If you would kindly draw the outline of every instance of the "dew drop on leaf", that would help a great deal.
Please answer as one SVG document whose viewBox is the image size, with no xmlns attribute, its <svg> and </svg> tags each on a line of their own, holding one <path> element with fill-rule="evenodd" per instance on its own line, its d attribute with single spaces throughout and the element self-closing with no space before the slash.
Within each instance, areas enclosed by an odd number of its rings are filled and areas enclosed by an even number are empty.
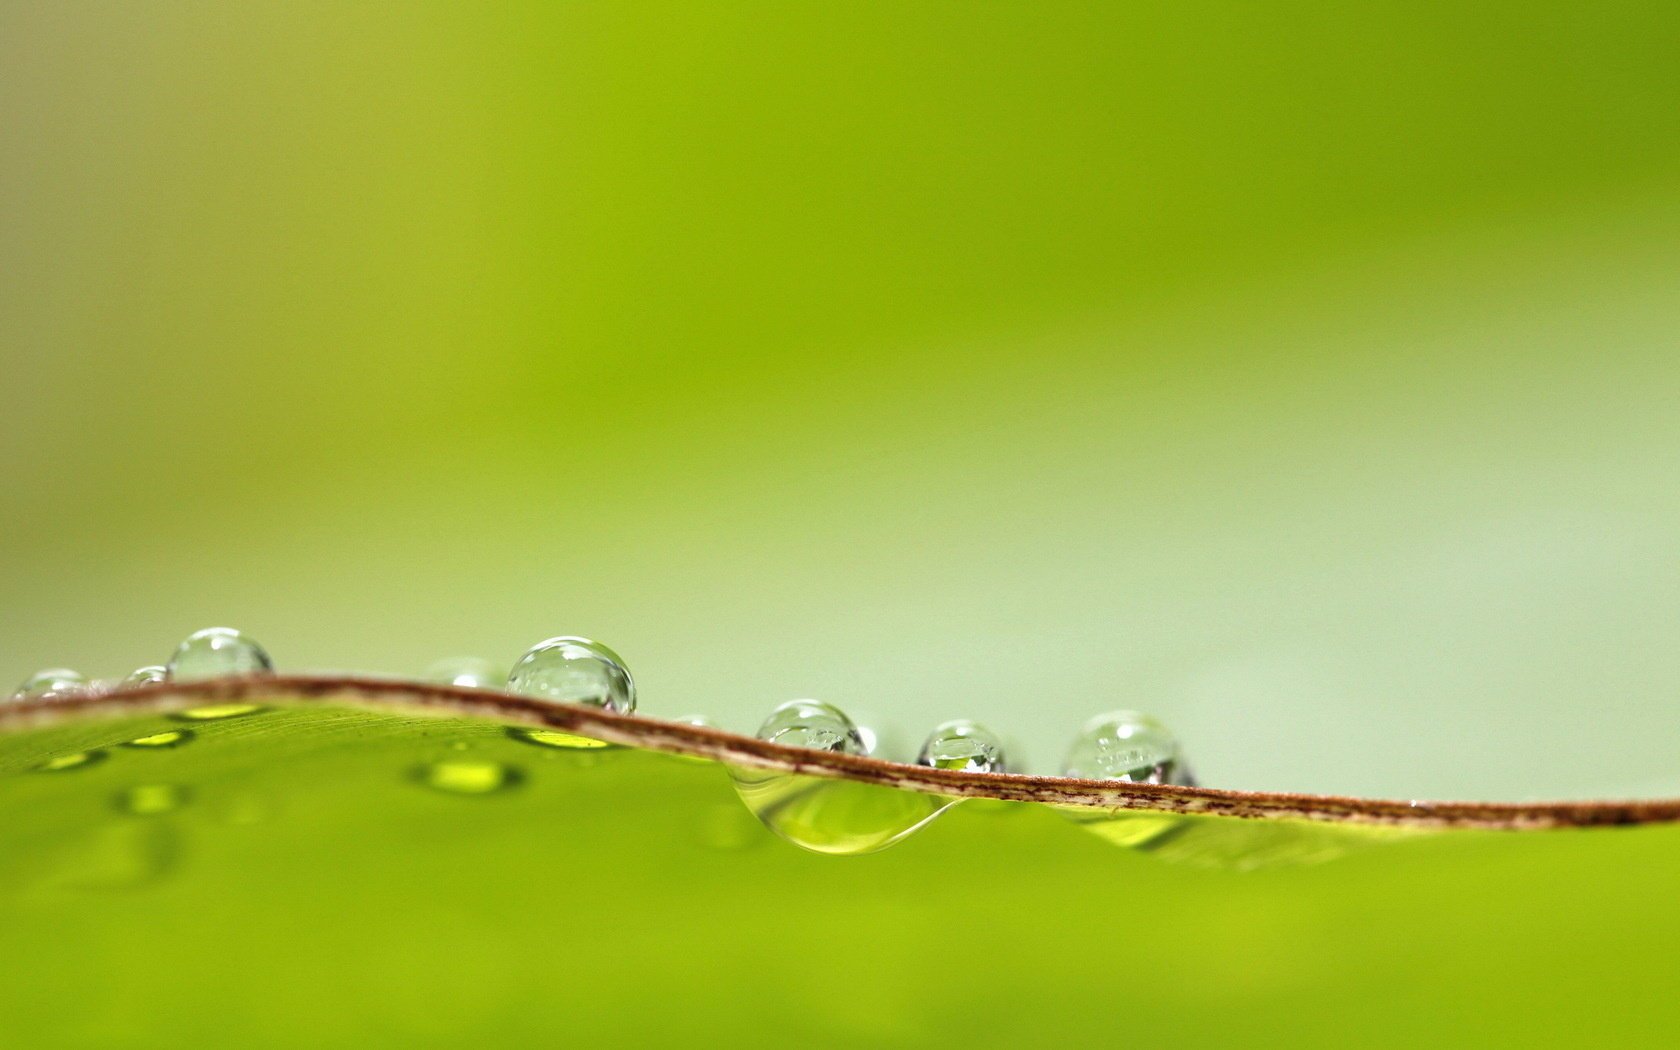
<svg viewBox="0 0 1680 1050">
<path fill-rule="evenodd" d="M 421 784 L 445 793 L 461 795 L 486 795 L 510 789 L 523 782 L 523 774 L 514 767 L 498 762 L 460 760 L 456 759 L 433 762 L 415 769 L 413 776 Z"/>
<path fill-rule="evenodd" d="M 183 746 L 195 739 L 196 735 L 191 729 L 168 730 L 136 737 L 123 742 L 123 746 L 140 749 L 165 749 Z"/>
<path fill-rule="evenodd" d="M 37 672 L 23 681 L 13 695 L 13 699 L 40 699 L 74 695 L 85 691 L 89 688 L 86 679 L 76 671 L 60 668 L 53 668 Z"/>
<path fill-rule="evenodd" d="M 1164 725 L 1150 716 L 1133 711 L 1116 711 L 1095 717 L 1087 723 L 1073 743 L 1064 764 L 1064 775 L 1077 778 L 1118 780 L 1135 783 L 1181 783 L 1181 749 L 1175 737 Z"/>
<path fill-rule="evenodd" d="M 272 673 L 273 664 L 265 650 L 256 642 L 233 628 L 212 627 L 195 632 L 178 646 L 168 665 L 169 677 L 177 682 L 229 676 Z"/>
<path fill-rule="evenodd" d="M 597 750 L 613 747 L 609 742 L 556 730 L 524 727 L 508 727 L 507 735 L 513 739 L 526 743 L 549 748 L 576 750 Z"/>
<path fill-rule="evenodd" d="M 92 749 L 56 756 L 46 760 L 33 767 L 38 772 L 60 772 L 88 768 L 104 760 L 108 756 L 105 751 L 98 749 Z"/>
<path fill-rule="evenodd" d="M 918 755 L 917 763 L 934 768 L 983 773 L 1002 772 L 1005 768 L 1004 754 L 1001 742 L 990 730 L 970 720 L 960 719 L 942 723 L 931 732 Z"/>
<path fill-rule="evenodd" d="M 163 783 L 135 785 L 118 794 L 115 799 L 116 808 L 125 813 L 138 816 L 153 816 L 172 812 L 186 803 L 189 797 L 189 790 L 178 785 Z"/>
<path fill-rule="evenodd" d="M 777 707 L 759 728 L 757 736 L 763 740 L 788 746 L 857 755 L 867 755 L 868 749 L 858 728 L 846 714 L 832 705 L 820 701 L 804 699 L 791 701 Z"/>
<path fill-rule="evenodd" d="M 516 663 L 508 675 L 507 686 L 510 691 L 557 702 L 586 705 L 622 714 L 634 713 L 636 701 L 634 683 L 622 660 L 609 648 L 584 638 L 563 636 L 546 640 L 533 647 Z"/>
<path fill-rule="evenodd" d="M 122 686 L 136 686 L 162 683 L 168 680 L 169 672 L 167 667 L 160 665 L 149 665 L 136 670 L 123 679 Z"/>
<path fill-rule="evenodd" d="M 240 703 L 227 703 L 223 704 L 206 705 L 173 712 L 171 716 L 177 720 L 198 722 L 219 720 L 240 717 L 254 714 L 267 710 L 263 705 Z"/>
</svg>

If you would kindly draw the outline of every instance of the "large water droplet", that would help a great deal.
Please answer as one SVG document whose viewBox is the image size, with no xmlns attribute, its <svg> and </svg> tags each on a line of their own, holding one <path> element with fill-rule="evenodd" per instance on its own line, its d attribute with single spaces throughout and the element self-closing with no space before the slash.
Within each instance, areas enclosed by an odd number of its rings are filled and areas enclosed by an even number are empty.
<svg viewBox="0 0 1680 1050">
<path fill-rule="evenodd" d="M 1182 761 L 1178 741 L 1165 726 L 1149 716 L 1133 711 L 1117 711 L 1098 716 L 1087 723 L 1072 745 L 1064 764 L 1064 776 L 1093 779 L 1110 779 L 1136 783 L 1168 784 L 1181 783 Z"/>
<path fill-rule="evenodd" d="M 139 816 L 156 816 L 173 811 L 185 804 L 189 797 L 189 791 L 182 786 L 164 783 L 136 785 L 118 794 L 113 802 L 120 811 Z"/>
<path fill-rule="evenodd" d="M 37 672 L 23 681 L 13 695 L 12 699 L 40 699 L 55 698 L 75 695 L 89 691 L 89 684 L 84 677 L 75 671 L 61 668 L 53 668 Z"/>
<path fill-rule="evenodd" d="M 623 661 L 609 648 L 584 638 L 564 636 L 548 639 L 533 647 L 516 663 L 508 675 L 507 684 L 511 691 L 559 702 L 586 705 L 624 714 L 633 713 L 636 701 L 634 683 Z"/>
<path fill-rule="evenodd" d="M 123 742 L 123 746 L 140 749 L 166 749 L 179 747 L 191 742 L 197 736 L 191 729 L 167 730 L 136 737 Z"/>
<path fill-rule="evenodd" d="M 149 665 L 136 670 L 123 679 L 122 685 L 126 687 L 155 684 L 167 681 L 169 677 L 169 671 L 167 667 L 160 665 Z"/>
<path fill-rule="evenodd" d="M 458 759 L 451 759 L 431 763 L 417 768 L 413 773 L 414 778 L 423 785 L 445 793 L 460 795 L 487 795 L 513 788 L 523 781 L 523 774 L 514 767 L 499 762 Z"/>
<path fill-rule="evenodd" d="M 788 746 L 857 755 L 868 754 L 868 749 L 858 728 L 846 714 L 832 705 L 817 700 L 801 699 L 787 702 L 777 707 L 759 728 L 757 735 L 760 739 Z"/>
<path fill-rule="evenodd" d="M 490 661 L 472 657 L 457 657 L 441 660 L 431 665 L 423 676 L 423 680 L 430 683 L 470 688 L 497 688 L 506 680 L 506 676 Z"/>
<path fill-rule="evenodd" d="M 188 681 L 211 678 L 272 673 L 273 666 L 268 654 L 259 644 L 232 628 L 214 627 L 195 632 L 178 646 L 168 665 L 170 678 L 176 681 Z"/>
<path fill-rule="evenodd" d="M 853 855 L 872 853 L 903 840 L 961 799 L 836 778 L 810 776 L 769 769 L 730 768 L 730 775 L 741 799 L 755 816 L 776 835 L 807 850 L 826 854 Z"/>
<path fill-rule="evenodd" d="M 1001 741 L 986 728 L 970 720 L 960 719 L 942 723 L 931 732 L 917 758 L 918 764 L 943 769 L 986 773 L 1003 772 L 1005 768 L 1004 754 Z"/>
<path fill-rule="evenodd" d="M 608 742 L 589 737 L 563 732 L 558 730 L 523 727 L 508 727 L 507 732 L 509 737 L 522 742 L 550 748 L 577 750 L 605 749 L 614 746 Z"/>
</svg>

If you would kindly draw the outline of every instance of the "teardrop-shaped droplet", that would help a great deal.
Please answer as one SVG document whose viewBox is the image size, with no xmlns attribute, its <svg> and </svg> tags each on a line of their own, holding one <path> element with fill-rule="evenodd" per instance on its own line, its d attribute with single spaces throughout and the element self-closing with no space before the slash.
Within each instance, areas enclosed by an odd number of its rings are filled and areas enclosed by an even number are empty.
<svg viewBox="0 0 1680 1050">
<path fill-rule="evenodd" d="M 127 687 L 156 684 L 168 681 L 169 671 L 167 667 L 160 665 L 149 665 L 136 670 L 123 679 L 122 686 Z"/>
<path fill-rule="evenodd" d="M 867 755 L 868 749 L 858 728 L 846 714 L 832 705 L 817 700 L 801 699 L 787 702 L 777 707 L 759 728 L 757 735 L 760 739 L 789 746 L 857 755 Z"/>
<path fill-rule="evenodd" d="M 564 636 L 546 640 L 533 647 L 516 663 L 508 675 L 507 684 L 511 691 L 558 702 L 591 706 L 622 714 L 634 713 L 636 701 L 634 683 L 623 661 L 609 648 L 584 638 Z"/>
<path fill-rule="evenodd" d="M 168 665 L 169 677 L 175 681 L 188 681 L 229 676 L 257 675 L 271 673 L 273 665 L 266 651 L 253 640 L 232 628 L 214 627 L 196 631 L 178 646 Z"/>
<path fill-rule="evenodd" d="M 523 776 L 518 769 L 500 762 L 454 759 L 430 763 L 414 770 L 413 775 L 418 782 L 440 792 L 459 795 L 487 795 L 510 789 L 522 782 Z"/>
<path fill-rule="evenodd" d="M 1072 745 L 1064 764 L 1064 776 L 1093 779 L 1113 779 L 1127 782 L 1163 784 L 1182 783 L 1182 758 L 1177 740 L 1165 726 L 1150 716 L 1134 711 L 1115 711 L 1094 718 L 1086 724 Z"/>
<path fill-rule="evenodd" d="M 89 691 L 90 687 L 85 678 L 75 671 L 61 668 L 53 668 L 37 672 L 22 682 L 13 695 L 12 699 L 47 699 L 75 695 Z"/>
<path fill-rule="evenodd" d="M 941 723 L 930 733 L 917 758 L 918 764 L 943 769 L 986 773 L 1003 772 L 1005 768 L 1004 753 L 1001 741 L 985 727 L 965 718 Z"/>
<path fill-rule="evenodd" d="M 506 676 L 490 661 L 472 657 L 457 657 L 441 660 L 431 665 L 423 676 L 423 680 L 430 683 L 470 688 L 497 688 L 506 680 Z"/>
</svg>

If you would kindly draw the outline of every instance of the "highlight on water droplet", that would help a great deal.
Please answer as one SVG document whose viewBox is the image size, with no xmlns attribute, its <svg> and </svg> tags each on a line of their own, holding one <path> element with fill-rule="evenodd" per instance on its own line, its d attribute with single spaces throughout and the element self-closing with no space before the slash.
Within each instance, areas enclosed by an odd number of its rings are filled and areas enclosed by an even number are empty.
<svg viewBox="0 0 1680 1050">
<path fill-rule="evenodd" d="M 57 756 L 45 760 L 33 767 L 36 772 L 58 772 L 88 768 L 108 758 L 106 751 L 99 749 L 90 749 Z"/>
<path fill-rule="evenodd" d="M 513 788 L 523 781 L 523 774 L 516 768 L 500 762 L 459 759 L 449 759 L 429 763 L 413 770 L 411 775 L 417 782 L 438 791 L 450 794 L 475 796 L 492 794 Z"/>
<path fill-rule="evenodd" d="M 169 717 L 179 720 L 193 722 L 212 721 L 247 716 L 268 710 L 265 706 L 251 703 L 224 703 L 221 704 L 204 705 L 172 712 Z"/>
<path fill-rule="evenodd" d="M 1150 716 L 1134 711 L 1121 710 L 1097 716 L 1088 722 L 1075 740 L 1064 763 L 1064 776 L 1091 779 L 1110 779 L 1134 783 L 1181 784 L 1182 762 L 1178 741 L 1164 725 Z"/>
<path fill-rule="evenodd" d="M 186 803 L 190 796 L 188 789 L 179 785 L 164 783 L 151 783 L 133 786 L 119 793 L 114 800 L 115 807 L 125 813 L 138 816 L 154 816 L 174 811 Z"/>
<path fill-rule="evenodd" d="M 145 750 L 152 749 L 168 749 L 183 746 L 195 739 L 196 735 L 191 729 L 182 729 L 178 730 L 167 730 L 136 737 L 123 742 L 121 746 Z"/>
<path fill-rule="evenodd" d="M 918 764 L 941 769 L 987 773 L 1003 772 L 1006 768 L 1002 743 L 995 734 L 977 723 L 965 718 L 945 722 L 934 728 L 924 743 L 916 760 Z"/>
<path fill-rule="evenodd" d="M 774 709 L 758 730 L 759 739 L 788 746 L 856 755 L 867 755 L 868 748 L 858 728 L 846 714 L 834 706 L 821 701 L 803 699 L 786 702 Z"/>
<path fill-rule="evenodd" d="M 506 676 L 490 661 L 473 657 L 455 657 L 437 661 L 428 668 L 423 676 L 423 680 L 430 683 L 469 688 L 495 689 L 506 681 Z"/>
<path fill-rule="evenodd" d="M 507 678 L 507 686 L 510 691 L 563 703 L 580 704 L 623 714 L 634 713 L 636 702 L 634 682 L 622 659 L 606 646 L 581 637 L 562 636 L 545 640 L 532 648 L 514 665 Z"/>
<path fill-rule="evenodd" d="M 150 665 L 137 669 L 124 678 L 121 684 L 126 687 L 156 684 L 167 681 L 169 676 L 168 668 L 162 665 Z"/>
<path fill-rule="evenodd" d="M 169 678 L 176 681 L 188 681 L 229 676 L 267 674 L 272 672 L 273 664 L 265 650 L 256 642 L 235 629 L 223 627 L 212 627 L 195 632 L 178 646 L 168 665 Z"/>
<path fill-rule="evenodd" d="M 76 695 L 90 691 L 90 685 L 82 675 L 75 671 L 62 668 L 52 668 L 39 671 L 24 680 L 12 695 L 12 699 L 50 699 Z"/>
<path fill-rule="evenodd" d="M 549 748 L 576 750 L 596 750 L 610 748 L 614 746 L 608 742 L 593 738 L 564 732 L 558 730 L 515 726 L 511 726 L 506 729 L 507 736 L 521 742 Z"/>
</svg>

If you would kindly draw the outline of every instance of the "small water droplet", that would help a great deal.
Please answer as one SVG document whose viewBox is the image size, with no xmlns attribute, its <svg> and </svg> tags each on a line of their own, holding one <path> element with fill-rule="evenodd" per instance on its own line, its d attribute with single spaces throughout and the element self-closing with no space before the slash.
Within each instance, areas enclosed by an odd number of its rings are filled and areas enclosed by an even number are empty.
<svg viewBox="0 0 1680 1050">
<path fill-rule="evenodd" d="M 1006 769 L 1001 741 L 986 728 L 970 720 L 960 719 L 942 723 L 933 730 L 923 745 L 917 759 L 918 764 L 941 769 L 987 773 L 1002 772 Z"/>
<path fill-rule="evenodd" d="M 140 749 L 165 749 L 183 746 L 195 739 L 196 735 L 191 729 L 161 731 L 133 738 L 123 742 L 123 746 Z"/>
<path fill-rule="evenodd" d="M 614 747 L 609 742 L 556 730 L 525 727 L 508 727 L 506 731 L 509 737 L 522 742 L 549 748 L 576 750 L 593 750 Z"/>
<path fill-rule="evenodd" d="M 412 775 L 421 784 L 445 793 L 461 795 L 486 795 L 513 788 L 523 781 L 523 774 L 514 767 L 498 762 L 451 759 L 431 763 L 417 768 Z"/>
<path fill-rule="evenodd" d="M 233 628 L 213 627 L 194 632 L 178 646 L 168 665 L 169 678 L 176 681 L 188 681 L 228 676 L 239 676 L 272 673 L 273 665 L 266 651 L 253 640 Z"/>
<path fill-rule="evenodd" d="M 156 816 L 176 810 L 188 801 L 190 794 L 186 788 L 178 785 L 163 783 L 137 785 L 120 792 L 113 801 L 120 811 L 137 816 Z"/>
<path fill-rule="evenodd" d="M 1097 717 L 1088 722 L 1074 742 L 1064 763 L 1064 776 L 1091 779 L 1111 779 L 1136 783 L 1170 784 L 1181 783 L 1181 756 L 1178 741 L 1163 724 L 1149 716 L 1133 711 L 1115 711 Z"/>
<path fill-rule="evenodd" d="M 675 723 L 710 729 L 718 728 L 716 724 L 706 716 L 698 714 L 689 714 L 673 719 Z"/>
<path fill-rule="evenodd" d="M 13 695 L 12 699 L 48 699 L 76 695 L 89 691 L 90 687 L 85 678 L 76 671 L 60 668 L 53 668 L 37 672 L 24 680 Z"/>
<path fill-rule="evenodd" d="M 622 660 L 611 649 L 585 638 L 564 636 L 546 640 L 533 647 L 515 664 L 507 679 L 508 690 L 559 702 L 586 705 L 624 714 L 634 713 L 636 702 L 634 682 Z"/>
<path fill-rule="evenodd" d="M 846 714 L 832 705 L 819 701 L 806 699 L 790 701 L 777 707 L 759 728 L 757 735 L 762 740 L 795 747 L 857 755 L 868 754 L 868 748 L 858 728 Z"/>
<path fill-rule="evenodd" d="M 149 665 L 136 670 L 123 679 L 121 684 L 126 687 L 155 684 L 167 681 L 169 676 L 168 668 L 161 665 Z"/>
<path fill-rule="evenodd" d="M 244 703 L 226 703 L 200 706 L 171 713 L 170 717 L 184 721 L 212 721 L 252 715 L 267 710 L 263 705 Z"/>
<path fill-rule="evenodd" d="M 471 657 L 458 657 L 441 660 L 431 665 L 422 677 L 424 682 L 461 687 L 493 689 L 498 688 L 507 678 L 491 661 Z"/>
<path fill-rule="evenodd" d="M 58 772 L 88 768 L 108 758 L 106 751 L 98 749 L 90 749 L 85 751 L 71 753 L 54 757 L 41 762 L 32 768 L 41 772 Z"/>
</svg>

